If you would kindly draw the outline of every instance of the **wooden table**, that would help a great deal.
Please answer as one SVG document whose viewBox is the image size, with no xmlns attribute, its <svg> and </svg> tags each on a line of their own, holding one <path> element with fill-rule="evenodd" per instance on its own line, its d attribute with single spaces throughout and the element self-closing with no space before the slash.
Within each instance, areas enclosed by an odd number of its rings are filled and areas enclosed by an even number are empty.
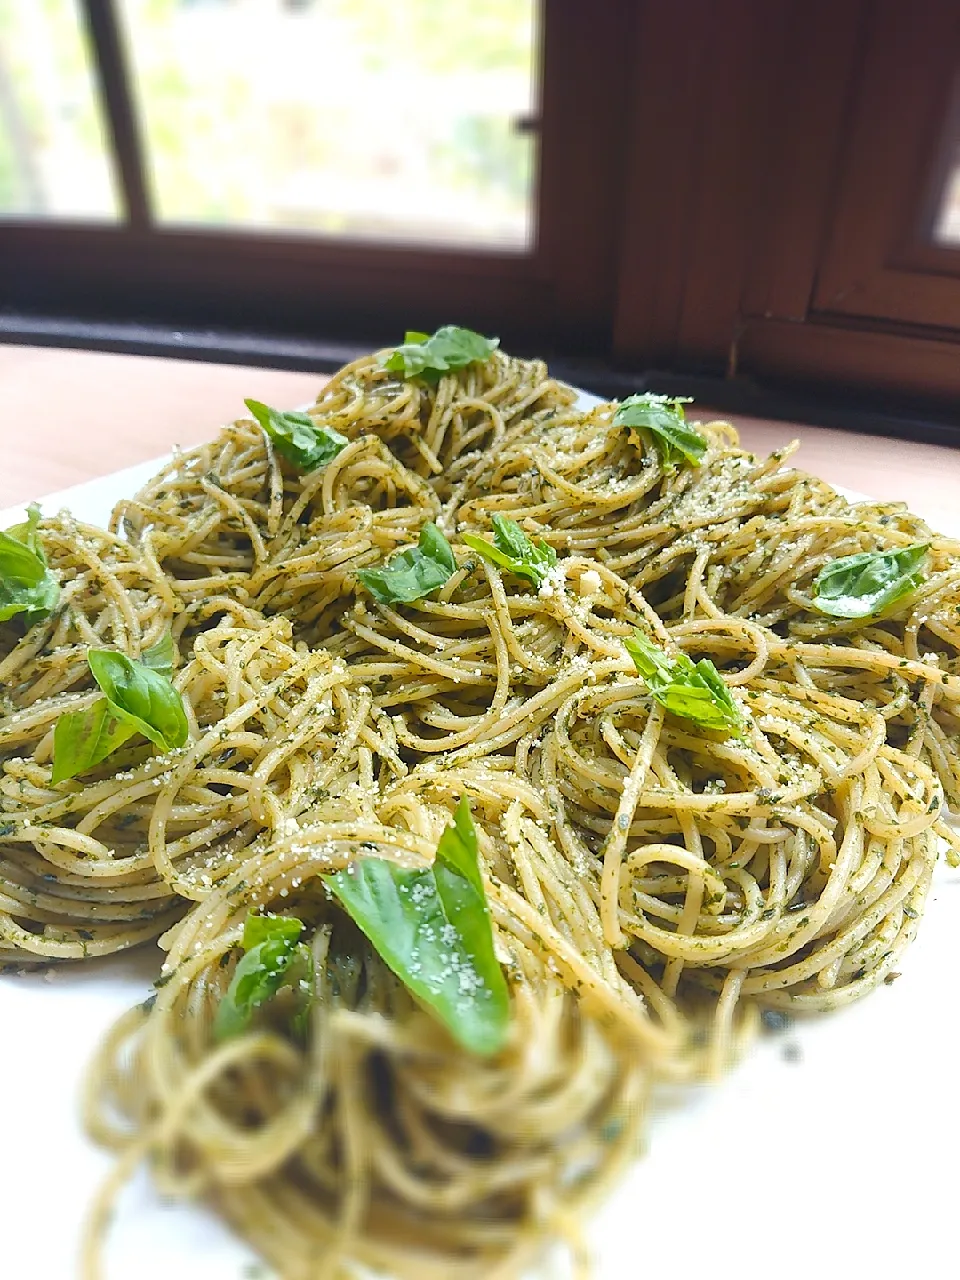
<svg viewBox="0 0 960 1280">
<path fill-rule="evenodd" d="M 175 444 L 189 446 L 213 435 L 219 425 L 242 414 L 246 396 L 287 408 L 313 400 L 324 380 L 320 375 L 122 355 L 0 345 L 0 509 L 166 453 Z M 920 443 L 867 436 L 811 426 L 734 416 L 746 448 L 765 453 L 799 436 L 803 443 L 796 463 L 828 480 L 879 498 L 903 499 L 933 524 L 955 526 L 960 502 L 960 450 Z"/>
</svg>

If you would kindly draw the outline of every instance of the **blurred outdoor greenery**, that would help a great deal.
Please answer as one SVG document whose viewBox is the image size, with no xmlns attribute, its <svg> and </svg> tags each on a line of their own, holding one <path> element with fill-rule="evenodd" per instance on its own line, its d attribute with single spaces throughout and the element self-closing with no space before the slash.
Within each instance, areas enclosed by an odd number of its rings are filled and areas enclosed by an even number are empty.
<svg viewBox="0 0 960 1280">
<path fill-rule="evenodd" d="M 74 214 L 85 216 L 111 216 L 117 209 L 111 171 L 104 152 L 102 123 L 93 92 L 89 55 L 82 36 L 73 0 L 0 0 L 0 213 L 39 216 Z"/>
<path fill-rule="evenodd" d="M 145 151 L 153 209 L 159 221 L 523 247 L 531 235 L 535 144 L 514 122 L 536 111 L 537 0 L 274 0 L 119 0 Z M 0 214 L 116 216 L 117 202 L 98 100 L 75 0 L 0 0 Z"/>
</svg>

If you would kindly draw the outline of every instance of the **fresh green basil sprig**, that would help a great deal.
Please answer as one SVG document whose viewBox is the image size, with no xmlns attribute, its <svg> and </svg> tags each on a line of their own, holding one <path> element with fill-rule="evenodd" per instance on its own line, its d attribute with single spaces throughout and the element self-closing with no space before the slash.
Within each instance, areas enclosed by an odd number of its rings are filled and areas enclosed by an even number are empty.
<svg viewBox="0 0 960 1280">
<path fill-rule="evenodd" d="M 57 722 L 54 733 L 52 782 L 56 783 L 74 777 L 100 763 L 136 734 L 140 733 L 163 752 L 184 745 L 188 737 L 188 724 L 181 696 L 171 681 L 173 654 L 172 640 L 167 636 L 136 660 L 114 650 L 89 649 L 87 658 L 90 669 L 104 696 L 84 709 L 66 713 Z"/>
<path fill-rule="evenodd" d="M 502 1048 L 509 1028 L 509 995 L 503 973 L 495 955 L 492 928 L 479 866 L 477 836 L 466 797 L 459 802 L 454 821 L 442 834 L 432 867 L 408 870 L 377 856 L 365 856 L 341 871 L 325 877 L 326 884 L 390 968 L 420 1003 L 435 1015 L 462 1047 L 479 1055 L 490 1055 Z"/>
<path fill-rule="evenodd" d="M 30 504 L 27 520 L 0 533 L 0 623 L 20 614 L 28 628 L 52 613 L 58 603 L 60 591 L 58 582 L 49 569 L 39 532 L 40 509 L 37 504 Z"/>
<path fill-rule="evenodd" d="M 462 541 L 488 561 L 530 582 L 539 590 L 550 571 L 557 563 L 556 551 L 542 539 L 535 543 L 529 538 L 514 520 L 495 515 L 492 520 L 494 532 L 494 544 L 477 535 L 467 534 L 462 535 Z"/>
<path fill-rule="evenodd" d="M 447 324 L 431 335 L 415 331 L 407 331 L 403 344 L 394 349 L 382 362 L 382 367 L 407 379 L 416 378 L 435 386 L 444 374 L 487 360 L 499 345 L 499 338 L 487 338 L 469 329 Z"/>
<path fill-rule="evenodd" d="M 248 1029 L 255 1010 L 272 998 L 285 986 L 293 986 L 297 996 L 298 1007 L 292 1024 L 299 1035 L 305 1032 L 315 990 L 315 969 L 312 953 L 300 939 L 304 929 L 303 922 L 293 917 L 268 914 L 250 914 L 245 922 L 241 945 L 245 953 L 236 966 L 227 991 L 217 1007 L 213 1029 L 214 1039 L 221 1043 Z"/>
<path fill-rule="evenodd" d="M 420 533 L 417 547 L 407 548 L 393 556 L 380 568 L 357 571 L 357 577 L 375 599 L 382 604 L 409 603 L 425 597 L 448 581 L 456 572 L 458 567 L 450 544 L 435 524 L 431 522 L 424 525 Z"/>
<path fill-rule="evenodd" d="M 279 453 L 301 471 L 305 473 L 313 471 L 331 462 L 349 443 L 349 439 L 329 426 L 319 426 L 305 413 L 294 411 L 280 411 L 255 400 L 247 399 L 245 404 Z"/>
<path fill-rule="evenodd" d="M 813 583 L 813 605 L 822 614 L 845 619 L 856 619 L 877 616 L 902 597 L 922 584 L 928 557 L 929 542 L 892 550 L 861 553 L 833 560 L 821 569 Z"/>
<path fill-rule="evenodd" d="M 702 728 L 735 736 L 743 736 L 746 728 L 743 714 L 713 663 L 705 658 L 695 663 L 683 652 L 673 659 L 654 645 L 638 630 L 632 638 L 625 639 L 624 644 L 653 698 L 672 714 L 690 720 Z"/>
<path fill-rule="evenodd" d="M 626 397 L 620 404 L 614 416 L 614 423 L 634 430 L 654 448 L 664 469 L 674 470 L 685 465 L 698 466 L 707 452 L 708 442 L 697 429 L 685 421 L 683 405 L 690 402 L 691 397 L 671 397 L 648 393 Z"/>
</svg>

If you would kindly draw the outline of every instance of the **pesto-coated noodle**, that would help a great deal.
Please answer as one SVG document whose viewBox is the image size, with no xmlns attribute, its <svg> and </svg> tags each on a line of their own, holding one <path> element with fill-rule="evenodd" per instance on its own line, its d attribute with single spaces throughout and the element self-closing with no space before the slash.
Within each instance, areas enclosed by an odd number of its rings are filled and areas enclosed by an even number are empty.
<svg viewBox="0 0 960 1280">
<path fill-rule="evenodd" d="M 326 465 L 301 475 L 248 419 L 225 428 L 216 441 L 181 455 L 114 515 L 115 537 L 97 533 L 118 568 L 75 637 L 47 622 L 42 656 L 31 657 L 32 631 L 11 649 L 17 689 L 0 721 L 1 925 L 6 954 L 71 958 L 162 935 L 166 959 L 154 998 L 119 1022 L 91 1070 L 85 1105 L 90 1131 L 121 1157 L 97 1204 L 85 1244 L 87 1276 L 99 1277 L 105 1224 L 121 1182 L 146 1157 L 161 1188 L 208 1199 L 284 1277 L 334 1280 L 366 1267 L 394 1277 L 517 1277 L 560 1235 L 586 1275 L 578 1218 L 637 1149 L 650 1087 L 726 1066 L 759 1007 L 819 1011 L 849 1002 L 884 980 L 915 933 L 940 850 L 960 851 L 944 808 L 960 794 L 960 549 L 895 504 L 850 503 L 825 484 L 783 465 L 790 449 L 760 461 L 741 450 L 729 424 L 705 424 L 699 465 L 665 466 L 654 441 L 617 423 L 613 404 L 584 411 L 542 365 L 498 353 L 429 384 L 385 371 L 379 354 L 349 364 L 323 390 L 310 416 L 348 441 Z M 489 1059 L 471 1055 L 417 1002 L 325 889 L 321 877 L 369 856 L 427 868 L 463 796 L 471 805 L 495 945 L 510 991 L 507 1045 Z M 174 681 L 189 711 L 190 741 L 175 754 L 131 746 L 82 782 L 49 783 L 52 725 L 61 710 L 93 695 L 82 661 L 84 644 L 108 644 L 136 657 L 169 626 L 180 651 Z M 218 1040 L 214 1023 L 240 958 L 249 913 L 287 914 L 303 922 L 317 990 L 304 1036 L 291 1033 L 293 990 L 284 986 L 236 1039 Z M 923 580 L 878 617 L 846 622 L 818 612 L 812 584 L 830 559 L 929 542 Z M 658 702 L 624 645 L 638 629 L 669 660 L 712 661 L 743 733 L 709 730 Z M 381 603 L 356 576 L 414 545 L 428 521 L 447 535 L 457 565 L 441 586 L 411 603 Z M 534 585 L 477 551 L 497 516 L 553 549 Z M 65 584 L 80 570 L 50 554 Z"/>
</svg>

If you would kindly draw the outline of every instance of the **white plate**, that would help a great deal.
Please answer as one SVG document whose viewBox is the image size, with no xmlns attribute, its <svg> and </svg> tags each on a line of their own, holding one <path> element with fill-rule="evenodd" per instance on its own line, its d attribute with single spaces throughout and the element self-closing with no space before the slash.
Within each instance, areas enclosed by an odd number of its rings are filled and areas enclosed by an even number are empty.
<svg viewBox="0 0 960 1280">
<path fill-rule="evenodd" d="M 765 1280 L 928 1277 L 956 1274 L 955 1165 L 960 1143 L 957 1073 L 960 1054 L 956 977 L 960 912 L 960 874 L 940 866 L 919 938 L 904 958 L 902 977 L 850 1010 L 802 1024 L 758 1043 L 743 1064 L 719 1085 L 698 1090 L 670 1113 L 654 1116 L 648 1154 L 625 1180 L 591 1226 L 598 1280 L 627 1280 L 668 1270 L 674 1280 Z M 80 1076 L 98 1041 L 116 1016 L 147 995 L 161 955 L 149 944 L 138 952 L 40 976 L 0 976 L 0 1276 L 67 1280 L 77 1274 L 76 1242 L 90 1195 L 111 1161 L 85 1139 L 77 1119 Z M 125 1197 L 111 1236 L 107 1280 L 242 1280 L 252 1256 L 201 1207 L 162 1205 L 143 1174 Z M 45 511 L 67 506 L 83 520 L 104 523 L 115 500 L 134 492 L 161 464 L 157 460 L 43 499 Z M 16 521 L 21 511 L 0 512 L 0 529 Z"/>
</svg>

